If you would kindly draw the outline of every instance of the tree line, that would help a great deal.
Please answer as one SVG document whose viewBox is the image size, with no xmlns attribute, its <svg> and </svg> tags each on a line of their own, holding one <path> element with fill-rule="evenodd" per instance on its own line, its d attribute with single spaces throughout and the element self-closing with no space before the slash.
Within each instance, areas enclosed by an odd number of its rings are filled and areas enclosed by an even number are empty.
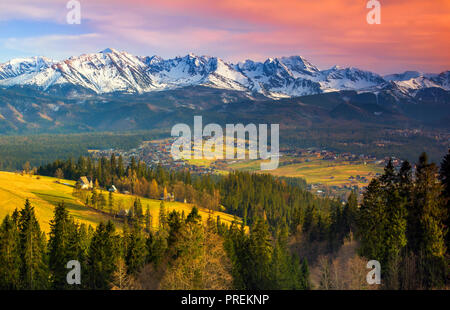
<svg viewBox="0 0 450 310">
<path fill-rule="evenodd" d="M 259 219 L 251 228 L 249 233 L 245 233 L 245 227 L 236 223 L 227 226 L 218 219 L 209 218 L 203 222 L 195 205 L 187 216 L 176 211 L 167 212 L 163 201 L 161 203 L 157 228 L 153 228 L 140 217 L 134 217 L 131 222 L 125 221 L 122 231 L 118 231 L 111 221 L 99 223 L 96 228 L 77 223 L 69 214 L 62 202 L 55 207 L 48 237 L 42 232 L 32 205 L 26 200 L 24 207 L 5 217 L 0 227 L 0 289 L 136 289 L 149 288 L 172 289 L 306 289 L 310 288 L 308 263 L 305 259 L 301 264 L 299 259 L 288 252 L 285 239 L 273 240 L 264 219 Z M 77 260 L 81 266 L 81 285 L 68 284 L 67 279 L 68 270 L 65 265 L 72 260 Z"/>
<path fill-rule="evenodd" d="M 73 156 L 88 155 L 88 150 L 93 149 L 104 149 L 111 148 L 128 150 L 136 147 L 143 141 L 152 138 L 156 138 L 161 135 L 157 132 L 146 132 L 124 133 L 95 132 L 72 134 L 50 134 L 28 135 L 0 135 L 0 145 L 3 145 L 0 149 L 0 170 L 14 171 L 22 169 L 24 162 L 29 161 L 32 167 L 37 167 L 60 158 L 66 158 Z"/>
</svg>

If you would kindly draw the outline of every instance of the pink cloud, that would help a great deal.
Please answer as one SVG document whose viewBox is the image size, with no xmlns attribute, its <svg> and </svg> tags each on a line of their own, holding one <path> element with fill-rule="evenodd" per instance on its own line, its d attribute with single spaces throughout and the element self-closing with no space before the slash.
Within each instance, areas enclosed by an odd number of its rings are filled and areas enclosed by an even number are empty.
<svg viewBox="0 0 450 310">
<path fill-rule="evenodd" d="M 450 2 L 445 0 L 424 1 L 420 0 L 381 0 L 381 25 L 370 25 L 366 24 L 366 1 L 342 0 L 323 0 L 319 1 L 301 0 L 223 0 L 219 1 L 201 0 L 181 1 L 129 0 L 125 2 L 116 0 L 81 1 L 83 18 L 91 23 L 94 32 L 102 35 L 101 43 L 110 42 L 111 46 L 141 54 L 160 54 L 164 56 L 172 56 L 189 52 L 216 55 L 227 60 L 239 60 L 252 57 L 261 58 L 299 53 L 324 68 L 332 65 L 355 66 L 383 73 L 413 69 L 436 72 L 450 69 Z M 61 1 L 43 0 L 40 7 L 50 13 Z M 30 12 L 28 18 L 37 18 Z M 93 46 L 95 50 L 103 47 Z"/>
</svg>

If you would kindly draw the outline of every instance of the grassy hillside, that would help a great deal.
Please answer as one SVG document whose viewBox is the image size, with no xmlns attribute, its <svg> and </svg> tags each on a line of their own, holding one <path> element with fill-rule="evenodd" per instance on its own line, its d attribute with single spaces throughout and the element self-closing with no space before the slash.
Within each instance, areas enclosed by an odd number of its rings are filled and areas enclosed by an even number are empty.
<svg viewBox="0 0 450 310">
<path fill-rule="evenodd" d="M 49 231 L 49 222 L 53 216 L 54 207 L 60 202 L 64 202 L 69 212 L 78 222 L 89 224 L 94 226 L 103 221 L 113 218 L 105 214 L 84 206 L 84 203 L 72 195 L 75 182 L 67 180 L 61 180 L 60 182 L 55 178 L 50 177 L 22 175 L 8 172 L 0 172 L 0 221 L 8 214 L 11 214 L 16 208 L 20 209 L 24 206 L 25 199 L 29 199 L 31 203 L 35 208 L 36 215 L 40 223 L 42 229 L 47 232 Z M 152 217 L 154 226 L 158 226 L 158 216 L 160 201 L 152 199 L 141 198 L 141 202 L 144 210 L 149 206 Z M 130 207 L 136 197 L 131 195 L 118 194 L 114 194 L 114 206 L 122 205 L 125 209 Z M 191 211 L 193 205 L 176 202 L 165 202 L 166 210 L 169 212 L 175 209 L 180 212 L 184 211 L 186 215 Z M 215 219 L 219 215 L 222 221 L 229 224 L 234 220 L 234 216 L 219 212 L 214 212 L 210 215 Z M 199 209 L 203 220 L 206 221 L 209 215 L 208 210 Z M 120 227 L 121 221 L 115 220 L 116 224 Z M 107 192 L 102 193 L 107 197 Z"/>
<path fill-rule="evenodd" d="M 317 159 L 310 159 L 310 161 L 286 165 L 280 165 L 277 169 L 265 171 L 262 172 L 271 174 L 276 176 L 297 177 L 301 177 L 311 184 L 325 184 L 330 186 L 348 184 L 356 184 L 359 186 L 367 186 L 368 182 L 364 183 L 354 180 L 350 181 L 349 178 L 353 176 L 354 178 L 358 175 L 365 178 L 370 181 L 377 173 L 381 173 L 384 170 L 382 166 L 370 163 L 366 164 L 362 163 L 356 163 L 344 161 L 340 162 L 334 162 Z M 254 161 L 240 162 L 230 165 L 230 168 L 241 170 L 252 171 L 259 172 L 261 160 L 256 160 Z"/>
</svg>

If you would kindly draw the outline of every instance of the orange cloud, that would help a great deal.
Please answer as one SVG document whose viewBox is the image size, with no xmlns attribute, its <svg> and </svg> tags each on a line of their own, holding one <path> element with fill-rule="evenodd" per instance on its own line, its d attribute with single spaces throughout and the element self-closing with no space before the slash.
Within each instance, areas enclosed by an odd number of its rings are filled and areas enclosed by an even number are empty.
<svg viewBox="0 0 450 310">
<path fill-rule="evenodd" d="M 229 0 L 215 1 L 193 0 L 151 1 L 135 0 L 137 5 L 159 9 L 177 15 L 188 15 L 205 21 L 205 32 L 204 37 L 207 42 L 214 32 L 223 35 L 224 43 L 235 45 L 235 57 L 258 52 L 265 55 L 293 53 L 302 54 L 325 66 L 338 62 L 342 65 L 352 65 L 378 71 L 390 72 L 401 69 L 416 69 L 428 71 L 450 70 L 450 1 L 446 0 L 423 1 L 419 0 L 381 0 L 381 25 L 369 25 L 366 21 L 367 12 L 366 1 L 340 0 L 303 1 L 299 0 Z M 228 35 L 222 34 L 210 20 L 215 18 L 221 26 L 237 27 L 244 24 L 248 29 L 241 32 L 230 31 Z M 193 40 L 201 42 L 202 34 L 198 34 Z M 218 36 L 215 40 L 219 43 L 222 37 Z M 186 24 L 182 28 L 189 29 L 190 25 Z"/>
<path fill-rule="evenodd" d="M 220 56 L 228 60 L 238 60 L 249 57 L 265 58 L 271 56 L 301 54 L 323 68 L 336 64 L 344 66 L 355 66 L 383 73 L 413 69 L 428 72 L 437 72 L 450 69 L 450 0 L 381 0 L 381 25 L 368 25 L 365 18 L 369 11 L 366 7 L 367 0 L 356 1 L 352 0 L 238 0 L 169 0 L 129 0 L 125 2 L 116 0 L 94 0 L 88 2 L 82 1 L 83 15 L 93 25 L 95 33 L 103 34 L 102 44 L 109 37 L 111 42 L 121 44 L 120 48 L 145 54 L 160 53 L 164 56 L 194 52 Z M 55 0 L 42 0 L 43 6 L 54 5 Z"/>
</svg>

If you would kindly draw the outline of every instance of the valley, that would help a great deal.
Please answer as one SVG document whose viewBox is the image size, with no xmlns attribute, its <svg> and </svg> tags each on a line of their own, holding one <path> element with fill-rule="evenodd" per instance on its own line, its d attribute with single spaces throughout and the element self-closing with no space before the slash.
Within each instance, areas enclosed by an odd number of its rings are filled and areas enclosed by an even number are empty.
<svg viewBox="0 0 450 310">
<path fill-rule="evenodd" d="M 92 276 L 84 287 L 95 289 L 187 289 L 256 289 L 367 288 L 364 272 L 367 261 L 374 258 L 384 263 L 408 264 L 429 273 L 413 283 L 415 273 L 396 267 L 388 272 L 408 288 L 436 288 L 445 286 L 445 228 L 449 221 L 443 215 L 449 192 L 440 191 L 449 168 L 441 170 L 432 162 L 446 164 L 450 142 L 450 104 L 449 71 L 433 74 L 407 72 L 384 76 L 352 67 L 320 69 L 301 56 L 270 58 L 262 62 L 249 60 L 233 64 L 216 57 L 193 55 L 166 59 L 156 56 L 137 56 L 107 48 L 99 53 L 79 55 L 60 62 L 43 57 L 17 59 L 0 65 L 0 210 L 2 249 L 8 247 L 11 233 L 14 246 L 24 242 L 19 237 L 31 231 L 42 256 L 35 259 L 61 279 L 50 279 L 44 267 L 38 284 L 21 275 L 20 281 L 10 280 L 0 285 L 45 288 L 49 283 L 57 288 L 67 288 L 59 263 L 45 261 L 57 234 L 76 244 L 76 253 Z M 170 136 L 173 126 L 181 123 L 192 129 L 195 116 L 201 116 L 205 124 L 216 124 L 223 128 L 228 124 L 280 124 L 279 166 L 275 170 L 261 171 L 261 160 L 238 159 L 212 160 L 201 158 L 173 160 L 170 151 L 175 138 Z M 415 240 L 409 231 L 438 227 L 429 234 L 435 234 L 428 248 L 433 259 L 422 264 L 421 249 L 418 245 L 410 253 L 400 252 Z M 417 203 L 433 224 L 419 229 L 413 211 Z M 322 280 L 331 269 L 336 275 L 344 271 L 344 280 Z M 52 229 L 53 220 L 71 229 L 67 231 Z M 67 261 L 73 249 L 66 243 L 62 260 Z M 393 280 L 382 287 L 398 289 L 400 285 Z M 188 270 L 195 270 L 203 279 L 199 282 Z M 89 232 L 79 223 L 90 225 L 96 229 Z M 17 217 L 7 217 L 17 209 L 21 211 Z M 122 275 L 130 282 L 123 286 Z M 41 228 L 49 239 L 40 234 Z"/>
</svg>

